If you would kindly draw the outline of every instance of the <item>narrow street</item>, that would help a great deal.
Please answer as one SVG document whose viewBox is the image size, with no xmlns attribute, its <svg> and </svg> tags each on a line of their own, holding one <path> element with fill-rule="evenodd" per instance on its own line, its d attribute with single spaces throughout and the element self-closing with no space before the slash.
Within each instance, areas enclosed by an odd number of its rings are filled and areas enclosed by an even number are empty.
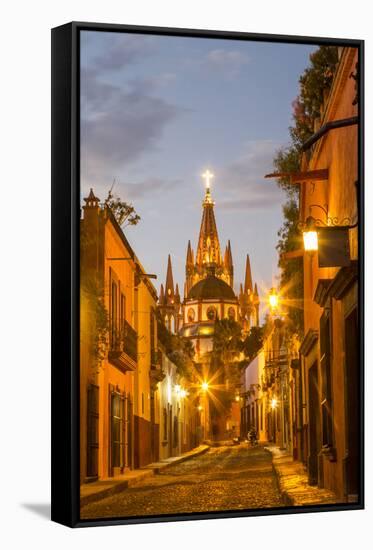
<svg viewBox="0 0 373 550">
<path fill-rule="evenodd" d="M 140 482 L 135 486 L 100 501 L 84 506 L 81 511 L 81 519 L 168 514 L 273 507 L 278 507 L 282 505 L 272 468 L 272 459 L 270 453 L 261 447 L 247 449 L 246 443 L 239 446 L 211 448 L 208 452 Z"/>
</svg>

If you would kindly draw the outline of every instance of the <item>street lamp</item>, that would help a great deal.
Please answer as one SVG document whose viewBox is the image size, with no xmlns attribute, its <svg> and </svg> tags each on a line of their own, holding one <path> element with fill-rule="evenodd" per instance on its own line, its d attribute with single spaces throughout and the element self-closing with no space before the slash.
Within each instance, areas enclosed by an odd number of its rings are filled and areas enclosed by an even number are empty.
<svg viewBox="0 0 373 550">
<path fill-rule="evenodd" d="M 303 232 L 303 237 L 304 249 L 309 252 L 313 252 L 318 250 L 318 237 L 315 220 L 312 216 L 307 218 L 305 228 Z"/>
<path fill-rule="evenodd" d="M 268 298 L 270 307 L 272 310 L 276 310 L 278 308 L 279 304 L 279 297 L 275 289 L 276 288 L 271 288 L 270 293 L 269 291 L 269 296 Z"/>
<path fill-rule="evenodd" d="M 202 383 L 201 386 L 203 391 L 206 392 L 207 392 L 207 391 L 209 387 L 208 381 L 207 383 L 206 381 Z"/>
<path fill-rule="evenodd" d="M 272 410 L 276 409 L 278 405 L 278 401 L 277 398 L 273 398 L 271 401 L 271 406 Z"/>
</svg>

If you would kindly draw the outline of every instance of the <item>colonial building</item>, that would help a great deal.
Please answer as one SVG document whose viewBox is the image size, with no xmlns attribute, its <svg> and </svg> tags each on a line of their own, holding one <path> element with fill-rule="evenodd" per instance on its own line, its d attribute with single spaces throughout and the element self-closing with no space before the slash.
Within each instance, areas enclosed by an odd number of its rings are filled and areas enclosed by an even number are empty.
<svg viewBox="0 0 373 550">
<path fill-rule="evenodd" d="M 206 182 L 205 196 L 202 205 L 202 216 L 196 253 L 192 250 L 191 242 L 188 240 L 185 269 L 184 300 L 180 297 L 178 285 L 174 286 L 171 257 L 168 257 L 167 273 L 165 285 L 161 285 L 158 307 L 167 327 L 171 330 L 193 340 L 197 356 L 211 350 L 214 323 L 216 319 L 229 318 L 240 323 L 244 331 L 249 331 L 250 327 L 259 325 L 259 297 L 257 285 L 253 285 L 249 255 L 246 259 L 245 283 L 240 285 L 240 289 L 238 293 L 234 291 L 234 267 L 230 240 L 228 241 L 223 257 L 221 250 L 214 210 L 214 202 L 211 195 L 210 186 L 211 173 L 207 171 L 204 175 Z"/>
<path fill-rule="evenodd" d="M 171 330 L 190 340 L 194 346 L 196 362 L 202 379 L 208 379 L 213 341 L 215 321 L 220 319 L 232 319 L 241 325 L 243 333 L 249 332 L 250 328 L 259 324 L 259 298 L 257 284 L 253 285 L 249 255 L 247 255 L 245 279 L 238 293 L 234 290 L 234 267 L 230 240 L 228 242 L 223 256 L 221 250 L 210 187 L 211 173 L 207 171 L 204 175 L 206 182 L 205 196 L 202 205 L 202 217 L 196 253 L 192 250 L 191 241 L 188 242 L 185 269 L 184 297 L 181 301 L 178 285 L 174 286 L 171 258 L 168 257 L 167 275 L 165 285 L 161 287 L 158 307 L 165 324 Z M 239 405 L 235 403 L 225 418 L 223 414 L 221 421 L 224 425 L 221 430 L 239 433 Z M 212 406 L 211 401 L 202 396 L 204 407 L 204 430 L 208 432 L 212 415 L 205 409 Z"/>
<path fill-rule="evenodd" d="M 154 322 L 157 294 L 154 288 L 110 209 L 102 205 L 92 191 L 85 200 L 81 222 L 81 303 L 80 312 L 81 326 L 80 365 L 80 477 L 82 482 L 115 476 L 158 459 L 159 453 L 159 410 L 157 413 L 157 383 L 162 378 L 155 354 L 157 347 L 157 328 Z"/>
<path fill-rule="evenodd" d="M 177 331 L 182 317 L 180 298 L 178 288 L 174 288 L 171 261 L 169 263 L 165 291 L 162 287 L 160 300 L 163 305 L 164 318 L 160 319 L 157 310 L 157 293 L 142 265 L 128 242 L 111 209 L 100 201 L 91 190 L 82 209 L 81 228 L 81 257 L 80 318 L 81 322 L 80 363 L 80 479 L 83 483 L 125 474 L 127 470 L 141 467 L 168 457 L 178 455 L 198 445 L 202 438 L 199 398 L 193 389 L 187 390 L 187 382 L 180 373 L 161 337 L 168 338 Z"/>
<path fill-rule="evenodd" d="M 134 311 L 136 260 L 134 253 L 109 209 L 101 207 L 92 190 L 85 200 L 81 222 L 81 305 L 80 409 L 81 433 L 80 441 L 81 481 L 116 475 L 134 466 L 134 375 L 138 362 Z M 118 261 L 117 258 L 127 258 L 129 261 Z"/>
<path fill-rule="evenodd" d="M 355 86 L 358 67 L 358 50 L 354 48 L 339 48 L 339 61 L 331 89 L 325 98 L 321 118 L 314 130 L 320 130 L 304 147 L 302 172 L 309 174 L 301 186 L 300 203 L 300 216 L 303 220 L 310 216 L 315 219 L 318 242 L 317 251 L 304 253 L 304 328 L 305 336 L 300 348 L 305 408 L 302 421 L 304 459 L 308 467 L 310 482 L 335 491 L 339 497 L 349 500 L 355 499 L 360 487 L 360 429 L 361 425 L 359 395 L 360 379 L 358 314 L 358 230 L 357 226 L 359 182 L 358 163 L 358 91 Z"/>
</svg>

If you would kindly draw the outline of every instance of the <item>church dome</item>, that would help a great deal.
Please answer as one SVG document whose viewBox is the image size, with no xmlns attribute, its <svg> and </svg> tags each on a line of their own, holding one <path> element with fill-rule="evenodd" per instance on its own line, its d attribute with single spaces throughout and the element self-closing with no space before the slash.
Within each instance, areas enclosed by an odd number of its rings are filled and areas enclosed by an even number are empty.
<svg viewBox="0 0 373 550">
<path fill-rule="evenodd" d="M 212 299 L 221 300 L 219 299 L 235 300 L 236 298 L 235 294 L 233 290 L 227 283 L 213 275 L 210 275 L 196 283 L 190 290 L 187 297 L 187 300 L 195 300 Z"/>
</svg>

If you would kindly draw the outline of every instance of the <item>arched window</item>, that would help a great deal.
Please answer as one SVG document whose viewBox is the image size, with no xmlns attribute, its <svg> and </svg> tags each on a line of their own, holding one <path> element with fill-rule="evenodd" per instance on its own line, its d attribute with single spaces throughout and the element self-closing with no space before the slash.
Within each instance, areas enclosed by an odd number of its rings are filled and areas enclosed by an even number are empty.
<svg viewBox="0 0 373 550">
<path fill-rule="evenodd" d="M 193 322 L 195 318 L 195 310 L 193 308 L 189 308 L 187 314 L 188 322 Z"/>
<path fill-rule="evenodd" d="M 233 307 L 229 307 L 228 310 L 228 316 L 229 320 L 235 320 L 236 315 L 235 310 Z"/>
<path fill-rule="evenodd" d="M 207 319 L 211 321 L 216 319 L 217 315 L 217 311 L 215 307 L 213 306 L 209 306 L 207 310 Z"/>
</svg>

